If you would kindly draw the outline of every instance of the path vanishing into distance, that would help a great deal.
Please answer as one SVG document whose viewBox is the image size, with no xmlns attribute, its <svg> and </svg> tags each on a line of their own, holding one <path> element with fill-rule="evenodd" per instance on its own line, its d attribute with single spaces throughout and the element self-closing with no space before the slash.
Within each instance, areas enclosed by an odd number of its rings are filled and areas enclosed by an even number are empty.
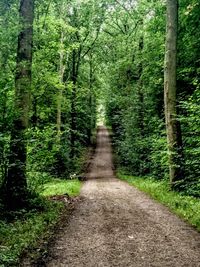
<svg viewBox="0 0 200 267">
<path fill-rule="evenodd" d="M 58 234 L 50 248 L 49 256 L 45 266 L 52 267 L 66 266 L 73 267 L 112 267 L 116 266 L 125 267 L 148 267 L 150 266 L 163 267 L 167 266 L 174 267 L 188 266 L 193 267 L 200 266 L 200 234 L 193 229 L 170 212 L 167 208 L 151 199 L 148 196 L 115 177 L 113 170 L 112 153 L 109 135 L 105 127 L 101 126 L 98 130 L 96 151 L 88 175 L 88 180 L 84 183 L 81 193 L 81 201 L 76 204 L 74 210 L 70 216 L 68 221 L 58 232 Z"/>
</svg>

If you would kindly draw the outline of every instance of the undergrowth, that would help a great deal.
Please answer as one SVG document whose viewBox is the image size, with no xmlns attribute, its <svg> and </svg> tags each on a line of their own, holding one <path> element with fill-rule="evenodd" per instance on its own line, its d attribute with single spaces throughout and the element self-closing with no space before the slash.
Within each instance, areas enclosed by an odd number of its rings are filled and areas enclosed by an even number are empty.
<svg viewBox="0 0 200 267">
<path fill-rule="evenodd" d="M 19 265 L 19 260 L 22 255 L 26 251 L 30 248 L 34 248 L 41 239 L 50 234 L 50 230 L 58 221 L 64 207 L 64 204 L 60 202 L 55 202 L 49 201 L 46 197 L 54 195 L 59 195 L 66 194 L 70 196 L 74 196 L 79 194 L 80 190 L 81 184 L 78 180 L 67 180 L 53 179 L 53 180 L 43 185 L 43 189 L 40 193 L 40 195 L 36 201 L 40 204 L 40 209 L 33 209 L 28 211 L 24 209 L 19 211 L 11 216 L 14 218 L 10 221 L 6 221 L 6 220 L 0 217 L 0 267 L 15 266 Z M 41 210 L 41 204 L 43 208 Z"/>
<path fill-rule="evenodd" d="M 200 199 L 193 197 L 184 195 L 177 192 L 171 191 L 168 182 L 164 180 L 160 181 L 153 179 L 154 178 L 137 177 L 129 175 L 125 175 L 123 172 L 119 171 L 117 175 L 119 179 L 127 181 L 131 185 L 135 186 L 140 190 L 150 195 L 152 198 L 165 205 L 172 211 L 183 219 L 190 223 L 191 225 L 195 227 L 200 231 Z"/>
</svg>

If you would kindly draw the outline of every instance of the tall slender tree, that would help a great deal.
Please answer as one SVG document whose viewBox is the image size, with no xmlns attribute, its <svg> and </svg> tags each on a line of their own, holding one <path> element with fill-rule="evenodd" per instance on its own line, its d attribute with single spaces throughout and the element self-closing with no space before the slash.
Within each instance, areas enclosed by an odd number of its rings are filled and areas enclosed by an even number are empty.
<svg viewBox="0 0 200 267">
<path fill-rule="evenodd" d="M 60 53 L 59 68 L 59 74 L 60 86 L 58 94 L 57 103 L 57 133 L 58 141 L 60 142 L 61 131 L 62 119 L 62 107 L 63 89 L 64 76 L 66 65 L 65 67 L 64 58 L 65 54 L 64 51 L 64 47 L 65 35 L 63 27 L 61 25 L 60 40 L 60 48 L 59 55 Z M 60 17 L 61 21 L 63 18 L 64 8 L 64 4 L 65 3 L 61 2 L 60 13 L 61 14 Z"/>
<path fill-rule="evenodd" d="M 167 136 L 168 145 L 169 161 L 169 172 L 171 187 L 175 189 L 180 189 L 180 183 L 183 179 L 182 153 L 181 136 L 181 131 L 178 123 L 177 116 L 177 103 L 176 94 L 177 66 L 177 40 L 178 18 L 178 0 L 167 0 L 167 17 L 166 34 L 165 57 L 164 82 L 164 90 L 165 112 L 165 116 Z"/>
<path fill-rule="evenodd" d="M 32 58 L 32 50 L 33 30 L 34 8 L 34 0 L 21 0 L 20 3 L 19 13 L 20 23 L 20 31 L 18 37 L 17 59 L 15 79 L 15 111 L 12 129 L 11 132 L 10 151 L 9 162 L 9 167 L 7 175 L 5 182 L 5 186 L 6 202 L 7 206 L 12 209 L 16 209 L 22 207 L 25 203 L 27 196 L 26 166 L 26 157 L 27 153 L 26 148 L 26 130 L 28 126 L 28 120 L 30 101 L 31 80 Z"/>
</svg>

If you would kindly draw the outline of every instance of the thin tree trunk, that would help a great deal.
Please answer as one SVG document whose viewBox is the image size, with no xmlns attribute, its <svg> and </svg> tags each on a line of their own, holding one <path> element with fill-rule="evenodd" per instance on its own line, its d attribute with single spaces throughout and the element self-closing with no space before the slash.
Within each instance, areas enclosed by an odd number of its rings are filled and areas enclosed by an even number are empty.
<svg viewBox="0 0 200 267">
<path fill-rule="evenodd" d="M 181 136 L 180 127 L 178 127 L 177 115 L 176 100 L 176 83 L 177 61 L 177 38 L 178 16 L 178 0 L 167 0 L 167 17 L 166 40 L 165 62 L 164 79 L 164 90 L 165 112 L 166 128 L 168 145 L 169 161 L 169 174 L 171 187 L 175 189 L 180 189 L 180 182 L 184 179 L 182 161 L 182 148 L 180 144 Z"/>
<path fill-rule="evenodd" d="M 6 199 L 8 207 L 12 209 L 16 209 L 24 205 L 26 200 L 27 194 L 26 169 L 26 159 L 27 153 L 26 148 L 27 144 L 25 135 L 26 130 L 28 126 L 28 120 L 30 101 L 31 79 L 32 57 L 33 24 L 34 14 L 34 0 L 21 0 L 20 5 L 19 13 L 20 17 L 20 22 L 21 30 L 18 37 L 17 62 L 15 80 L 15 115 L 12 128 L 11 135 L 10 152 L 8 173 L 6 179 L 5 183 Z"/>
<path fill-rule="evenodd" d="M 80 65 L 81 61 L 81 47 L 76 53 L 75 49 L 72 54 L 72 71 L 71 80 L 73 85 L 72 89 L 71 104 L 71 154 L 71 159 L 73 159 L 75 155 L 75 142 L 77 138 L 77 133 L 76 135 L 77 127 L 76 123 L 77 121 L 77 112 L 76 108 L 77 92 L 77 83 L 79 72 Z"/>
<path fill-rule="evenodd" d="M 93 84 L 93 58 L 92 53 L 90 53 L 89 70 L 89 116 L 90 116 L 88 129 L 87 130 L 87 139 L 88 139 L 87 141 L 88 145 L 91 145 L 91 140 L 93 124 L 93 94 L 92 90 Z"/>
<path fill-rule="evenodd" d="M 77 52 L 73 51 L 72 58 L 72 84 L 73 84 L 71 100 L 71 154 L 70 152 L 71 159 L 73 159 L 75 155 L 75 149 L 76 131 L 76 108 L 75 104 L 76 100 L 76 85 L 77 81 L 76 66 L 76 53 Z"/>
<path fill-rule="evenodd" d="M 138 88 L 139 107 L 138 113 L 139 117 L 139 125 L 141 136 L 142 137 L 144 137 L 144 102 L 143 82 L 142 76 L 143 74 L 143 61 L 142 63 L 143 57 L 144 40 L 143 36 L 141 36 L 139 42 L 139 55 L 141 59 L 140 63 L 139 64 L 139 68 L 138 72 L 139 78 L 137 86 Z M 143 23 L 142 21 L 142 25 L 143 27 Z"/>
<path fill-rule="evenodd" d="M 62 106 L 63 88 L 63 84 L 65 68 L 64 63 L 64 34 L 62 29 L 61 33 L 60 46 L 61 46 L 60 51 L 60 63 L 59 70 L 60 82 L 61 88 L 59 88 L 57 103 L 57 133 L 58 139 L 60 142 L 61 129 L 62 119 L 61 121 L 62 113 Z"/>
</svg>

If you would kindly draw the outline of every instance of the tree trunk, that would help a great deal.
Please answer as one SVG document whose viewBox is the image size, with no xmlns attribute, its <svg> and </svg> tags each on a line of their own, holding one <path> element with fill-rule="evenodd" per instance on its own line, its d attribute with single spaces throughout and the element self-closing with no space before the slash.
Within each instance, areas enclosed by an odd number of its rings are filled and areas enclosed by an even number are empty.
<svg viewBox="0 0 200 267">
<path fill-rule="evenodd" d="M 143 139 L 144 135 L 144 100 L 143 83 L 143 76 L 142 78 L 143 72 L 143 55 L 144 43 L 144 39 L 143 34 L 140 38 L 139 43 L 139 52 L 140 62 L 138 68 L 138 76 L 139 78 L 137 86 L 138 88 L 138 92 L 139 108 L 138 112 L 139 122 L 138 121 L 141 136 Z M 142 29 L 143 27 L 143 21 L 142 23 Z"/>
<path fill-rule="evenodd" d="M 176 102 L 176 84 L 177 46 L 177 39 L 178 17 L 178 0 L 167 0 L 167 16 L 166 39 L 165 63 L 164 78 L 164 91 L 165 111 L 165 115 L 167 138 L 168 143 L 169 163 L 169 168 L 170 184 L 173 189 L 180 189 L 181 182 L 184 178 L 182 163 L 182 156 L 181 135 L 180 127 L 178 127 L 177 113 Z"/>
<path fill-rule="evenodd" d="M 80 49 L 78 51 L 74 50 L 73 49 L 72 56 L 72 72 L 71 76 L 72 86 L 71 105 L 71 154 L 70 152 L 71 159 L 73 159 L 75 155 L 75 143 L 77 139 L 77 124 L 76 126 L 77 120 L 77 112 L 76 108 L 77 92 L 77 83 L 79 74 L 79 70 L 81 61 L 81 46 Z"/>
<path fill-rule="evenodd" d="M 87 144 L 90 145 L 91 145 L 91 141 L 93 124 L 93 115 L 94 117 L 93 110 L 93 78 L 93 58 L 92 53 L 90 53 L 89 58 L 90 58 L 89 63 L 89 104 L 89 114 L 90 118 L 89 119 L 89 123 L 87 131 Z"/>
<path fill-rule="evenodd" d="M 75 150 L 76 132 L 76 108 L 75 104 L 76 100 L 76 85 L 77 81 L 76 64 L 76 53 L 77 52 L 73 51 L 72 56 L 72 77 L 71 77 L 73 88 L 72 86 L 71 104 L 71 150 L 70 155 L 71 159 L 73 159 L 75 155 Z"/>
<path fill-rule="evenodd" d="M 20 5 L 19 13 L 20 19 L 20 25 L 21 29 L 18 38 L 17 60 L 15 80 L 15 114 L 13 122 L 13 126 L 11 131 L 10 152 L 8 173 L 6 178 L 5 185 L 6 200 L 8 208 L 12 209 L 16 209 L 21 207 L 25 204 L 27 196 L 26 167 L 26 157 L 27 153 L 26 148 L 27 144 L 25 135 L 27 134 L 25 132 L 28 126 L 28 117 L 30 102 L 31 80 L 32 56 L 33 25 L 34 13 L 34 0 L 21 0 Z"/>
<path fill-rule="evenodd" d="M 58 140 L 60 143 L 61 130 L 62 119 L 61 121 L 62 114 L 62 107 L 63 89 L 63 84 L 65 68 L 64 63 L 64 34 L 63 30 L 61 30 L 60 49 L 60 64 L 59 68 L 60 84 L 61 87 L 59 89 L 57 101 L 57 134 Z"/>
</svg>

